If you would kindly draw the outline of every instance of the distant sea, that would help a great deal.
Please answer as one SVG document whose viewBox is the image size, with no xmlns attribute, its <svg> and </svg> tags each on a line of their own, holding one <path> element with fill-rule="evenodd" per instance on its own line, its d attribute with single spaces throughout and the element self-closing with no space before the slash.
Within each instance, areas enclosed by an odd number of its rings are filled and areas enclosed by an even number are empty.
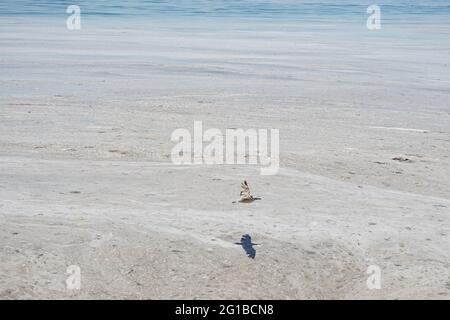
<svg viewBox="0 0 450 320">
<path fill-rule="evenodd" d="M 403 0 L 386 0 L 380 1 L 370 0 L 328 0 L 324 1 L 304 0 L 130 0 L 126 1 L 110 0 L 45 0 L 41 1 L 33 0 L 1 0 L 0 5 L 0 16 L 58 16 L 67 15 L 65 11 L 69 5 L 77 5 L 81 7 L 83 16 L 88 17 L 109 17 L 114 16 L 128 18 L 156 17 L 173 18 L 189 17 L 202 18 L 220 18 L 229 19 L 238 18 L 245 19 L 318 20 L 327 19 L 331 20 L 342 19 L 352 21 L 364 19 L 367 15 L 366 10 L 369 5 L 376 4 L 382 8 L 383 20 L 407 19 L 435 19 L 440 18 L 447 19 L 450 24 L 450 0 L 429 0 L 425 1 Z"/>
</svg>

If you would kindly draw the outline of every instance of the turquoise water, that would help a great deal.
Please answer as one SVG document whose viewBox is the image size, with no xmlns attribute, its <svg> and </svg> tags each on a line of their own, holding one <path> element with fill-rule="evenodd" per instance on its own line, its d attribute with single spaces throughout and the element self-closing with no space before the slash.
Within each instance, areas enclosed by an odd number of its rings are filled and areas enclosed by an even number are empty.
<svg viewBox="0 0 450 320">
<path fill-rule="evenodd" d="M 366 10 L 369 5 L 376 4 L 381 7 L 384 18 L 394 18 L 400 16 L 415 16 L 419 18 L 436 17 L 450 17 L 450 0 L 413 1 L 409 0 L 365 1 L 350 0 L 324 1 L 302 0 L 134 0 L 128 1 L 106 0 L 89 1 L 77 0 L 63 1 L 50 0 L 42 1 L 20 0 L 1 0 L 0 5 L 0 16 L 24 16 L 35 15 L 50 16 L 67 15 L 65 11 L 68 5 L 80 5 L 83 15 L 92 16 L 150 17 L 197 17 L 220 18 L 246 18 L 269 19 L 319 19 L 336 18 L 359 19 L 367 16 Z"/>
</svg>

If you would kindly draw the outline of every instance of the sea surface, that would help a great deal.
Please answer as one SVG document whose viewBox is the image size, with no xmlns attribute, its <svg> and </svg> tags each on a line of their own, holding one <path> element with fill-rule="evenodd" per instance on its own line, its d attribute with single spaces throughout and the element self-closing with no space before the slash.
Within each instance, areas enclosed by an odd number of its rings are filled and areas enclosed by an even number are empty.
<svg viewBox="0 0 450 320">
<path fill-rule="evenodd" d="M 393 93 L 400 103 L 420 109 L 424 105 L 445 108 L 448 104 L 450 53 L 450 0 L 409 1 L 405 0 L 385 0 L 381 2 L 349 0 L 238 0 L 135 0 L 127 1 L 107 0 L 89 1 L 79 0 L 61 1 L 1 0 L 0 6 L 0 99 L 19 97 L 58 95 L 64 90 L 82 99 L 92 96 L 90 100 L 115 101 L 146 99 L 160 89 L 161 94 L 171 96 L 179 93 L 208 92 L 207 85 L 212 85 L 211 94 L 241 91 L 246 94 L 297 95 L 312 101 L 321 97 L 366 105 L 366 97 L 376 91 L 384 105 L 391 105 L 394 98 L 389 98 L 389 103 L 383 102 Z M 81 10 L 81 30 L 68 30 L 66 22 L 70 14 L 66 10 L 70 5 L 78 5 Z M 367 10 L 370 5 L 378 5 L 381 10 L 381 30 L 368 30 L 366 23 L 370 15 Z M 130 88 L 137 91 L 134 95 L 130 93 Z M 266 97 L 263 103 L 269 103 L 270 99 Z"/>
<path fill-rule="evenodd" d="M 48 16 L 66 15 L 65 9 L 70 5 L 77 5 L 82 9 L 82 14 L 88 16 L 116 16 L 133 18 L 140 17 L 191 17 L 261 19 L 284 19 L 293 20 L 300 19 L 304 20 L 331 19 L 362 19 L 367 15 L 366 10 L 369 5 L 376 5 L 380 6 L 385 19 L 401 19 L 405 17 L 420 19 L 435 17 L 450 17 L 450 2 L 446 0 L 415 1 L 411 0 L 387 0 L 381 1 L 333 0 L 323 1 L 301 0 L 134 0 L 128 1 L 106 0 L 89 1 L 83 0 L 60 1 L 2 0 L 0 4 L 0 16 L 27 16 L 31 15 Z"/>
</svg>

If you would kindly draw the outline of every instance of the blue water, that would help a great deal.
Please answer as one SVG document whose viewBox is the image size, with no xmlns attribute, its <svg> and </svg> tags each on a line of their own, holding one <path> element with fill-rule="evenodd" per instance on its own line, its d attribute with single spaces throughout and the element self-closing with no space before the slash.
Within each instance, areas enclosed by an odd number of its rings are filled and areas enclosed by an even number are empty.
<svg viewBox="0 0 450 320">
<path fill-rule="evenodd" d="M 79 5 L 83 15 L 92 16 L 152 17 L 196 17 L 219 18 L 246 18 L 269 19 L 319 19 L 329 17 L 359 17 L 363 18 L 367 16 L 366 9 L 371 4 L 379 5 L 385 18 L 394 18 L 400 16 L 433 17 L 439 16 L 450 17 L 450 0 L 430 0 L 426 1 L 402 0 L 386 0 L 382 1 L 366 0 L 327 0 L 323 1 L 305 0 L 132 0 L 128 1 L 108 0 L 46 0 L 42 1 L 22 0 L 0 0 L 0 16 L 26 16 L 33 15 L 52 16 L 67 15 L 65 11 L 69 5 Z"/>
</svg>

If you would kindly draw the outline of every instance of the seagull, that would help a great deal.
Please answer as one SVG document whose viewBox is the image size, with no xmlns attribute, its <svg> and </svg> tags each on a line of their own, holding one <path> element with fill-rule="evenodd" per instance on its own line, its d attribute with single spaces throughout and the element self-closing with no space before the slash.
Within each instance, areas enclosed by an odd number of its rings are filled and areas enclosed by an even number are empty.
<svg viewBox="0 0 450 320">
<path fill-rule="evenodd" d="M 241 182 L 240 200 L 238 202 L 245 203 L 250 203 L 256 200 L 261 200 L 261 198 L 259 197 L 254 197 L 250 192 L 249 185 L 248 187 L 247 181 L 244 180 L 242 184 Z M 232 203 L 236 203 L 237 201 L 235 201 Z"/>
</svg>

